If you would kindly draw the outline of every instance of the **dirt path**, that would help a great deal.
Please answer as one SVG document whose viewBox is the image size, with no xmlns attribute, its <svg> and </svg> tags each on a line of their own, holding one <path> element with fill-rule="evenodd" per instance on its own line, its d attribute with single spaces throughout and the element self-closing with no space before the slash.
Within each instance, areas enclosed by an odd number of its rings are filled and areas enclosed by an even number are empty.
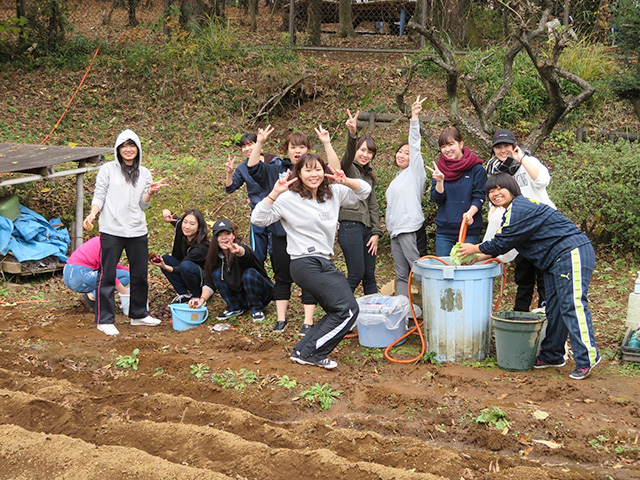
<svg viewBox="0 0 640 480">
<path fill-rule="evenodd" d="M 52 279 L 51 292 L 40 302 L 0 307 L 0 478 L 145 479 L 219 478 L 289 480 L 292 476 L 321 479 L 491 479 L 514 478 L 522 480 L 640 478 L 638 434 L 640 387 L 638 379 L 612 375 L 607 363 L 585 382 L 567 380 L 569 368 L 521 373 L 453 364 L 400 366 L 381 359 L 378 350 L 360 348 L 356 339 L 344 341 L 335 356 L 340 365 L 334 372 L 294 364 L 287 357 L 296 338 L 295 327 L 280 337 L 270 334 L 266 326 L 242 326 L 246 319 L 237 322 L 238 329 L 213 333 L 207 324 L 184 332 L 174 332 L 169 321 L 154 329 L 128 326 L 119 314 L 120 337 L 107 338 L 93 327 L 91 315 L 82 311 L 76 295 L 61 288 L 59 279 Z M 309 404 L 298 395 L 317 382 L 342 392 L 338 400 L 327 412 Z M 512 425 L 503 431 L 475 422 L 483 409 L 497 406 L 507 413 Z M 135 348 L 140 349 L 138 371 L 116 367 L 115 358 L 132 354 Z M 228 390 L 211 380 L 211 373 L 232 372 Z M 256 373 L 255 381 L 245 386 L 242 382 L 241 368 Z M 298 384 L 290 390 L 281 385 L 294 378 Z M 202 363 L 202 378 L 189 372 Z"/>
</svg>

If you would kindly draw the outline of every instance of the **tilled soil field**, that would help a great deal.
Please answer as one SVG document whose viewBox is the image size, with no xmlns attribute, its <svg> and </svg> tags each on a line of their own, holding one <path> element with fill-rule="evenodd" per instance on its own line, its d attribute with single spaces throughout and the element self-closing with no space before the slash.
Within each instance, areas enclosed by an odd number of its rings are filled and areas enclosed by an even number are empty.
<svg viewBox="0 0 640 480">
<path fill-rule="evenodd" d="M 514 374 L 489 366 L 423 363 L 403 365 L 388 362 L 377 350 L 360 347 L 356 338 L 343 341 L 334 355 L 340 366 L 332 371 L 290 363 L 288 356 L 297 336 L 297 325 L 291 325 L 283 335 L 271 334 L 268 325 L 252 325 L 249 317 L 238 319 L 231 330 L 215 332 L 210 323 L 182 332 L 173 331 L 170 319 L 157 328 L 131 327 L 120 313 L 116 320 L 122 335 L 110 339 L 94 328 L 92 315 L 82 310 L 77 294 L 65 290 L 59 277 L 48 281 L 40 300 L 11 303 L 5 300 L 0 308 L 0 479 L 282 479 L 298 478 L 367 480 L 372 479 L 628 479 L 640 477 L 638 433 L 640 384 L 636 378 L 619 375 L 609 359 L 587 381 L 569 381 L 570 367 Z M 317 383 L 342 393 L 326 412 L 300 395 Z M 497 408 L 505 412 L 511 425 L 501 429 L 477 421 L 484 409 Z M 123 366 L 137 348 L 137 370 Z"/>
</svg>

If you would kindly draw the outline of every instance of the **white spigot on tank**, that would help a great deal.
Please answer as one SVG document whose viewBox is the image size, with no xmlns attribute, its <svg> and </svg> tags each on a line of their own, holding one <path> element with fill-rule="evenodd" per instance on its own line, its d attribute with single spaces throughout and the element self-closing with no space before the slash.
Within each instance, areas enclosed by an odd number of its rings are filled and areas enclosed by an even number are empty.
<svg viewBox="0 0 640 480">
<path fill-rule="evenodd" d="M 638 276 L 635 282 L 634 288 L 633 292 L 629 294 L 628 308 L 627 313 L 626 326 L 637 330 L 640 326 L 640 271 L 638 271 Z"/>
</svg>

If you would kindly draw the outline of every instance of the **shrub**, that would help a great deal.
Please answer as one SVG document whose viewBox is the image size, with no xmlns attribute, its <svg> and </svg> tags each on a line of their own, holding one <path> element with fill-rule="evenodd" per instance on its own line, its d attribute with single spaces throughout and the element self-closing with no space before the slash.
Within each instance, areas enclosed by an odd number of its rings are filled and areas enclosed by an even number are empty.
<svg viewBox="0 0 640 480">
<path fill-rule="evenodd" d="M 553 159 L 554 171 L 551 191 L 558 209 L 578 224 L 595 244 L 609 244 L 622 251 L 630 251 L 636 254 L 640 253 L 640 205 L 638 201 L 638 178 L 640 178 L 640 145 L 619 140 L 616 144 L 592 142 L 574 145 L 570 153 L 562 152 Z"/>
</svg>

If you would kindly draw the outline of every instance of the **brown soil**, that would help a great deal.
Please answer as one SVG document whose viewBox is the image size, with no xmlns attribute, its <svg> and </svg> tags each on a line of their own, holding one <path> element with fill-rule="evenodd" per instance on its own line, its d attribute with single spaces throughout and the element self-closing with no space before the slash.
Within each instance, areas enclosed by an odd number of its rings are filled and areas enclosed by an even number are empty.
<svg viewBox="0 0 640 480">
<path fill-rule="evenodd" d="M 573 479 L 638 478 L 640 471 L 637 443 L 640 385 L 637 379 L 616 375 L 609 360 L 588 379 L 577 383 L 566 377 L 571 367 L 521 373 L 449 363 L 439 366 L 424 363 L 405 365 L 391 364 L 372 349 L 361 348 L 356 339 L 345 340 L 333 354 L 340 367 L 332 371 L 292 364 L 287 357 L 297 337 L 297 325 L 291 325 L 283 336 L 270 333 L 270 325 L 253 324 L 246 316 L 233 323 L 234 329 L 215 333 L 210 323 L 178 333 L 167 320 L 158 328 L 130 327 L 122 315 L 116 316 L 121 335 L 110 339 L 94 328 L 92 315 L 83 311 L 76 294 L 65 289 L 60 278 L 54 277 L 41 286 L 40 300 L 0 305 L 0 478 L 76 479 L 209 478 L 265 479 L 313 478 L 386 479 Z M 301 392 L 319 382 L 343 393 L 327 412 L 299 397 Z M 229 369 L 238 375 L 242 368 L 255 372 L 257 381 L 246 386 L 226 389 L 212 381 L 211 373 L 223 373 Z M 484 408 L 498 407 L 507 413 L 512 426 L 502 431 L 474 422 Z M 135 348 L 140 349 L 138 371 L 116 366 L 117 356 L 131 355 Z M 189 370 L 200 363 L 211 368 L 199 380 Z M 278 384 L 284 379 L 297 379 L 297 386 L 289 390 Z M 25 298 L 18 286 L 8 285 L 15 298 Z M 542 420 L 533 416 L 539 411 L 549 414 Z M 406 342 L 415 346 L 417 337 Z"/>
</svg>

